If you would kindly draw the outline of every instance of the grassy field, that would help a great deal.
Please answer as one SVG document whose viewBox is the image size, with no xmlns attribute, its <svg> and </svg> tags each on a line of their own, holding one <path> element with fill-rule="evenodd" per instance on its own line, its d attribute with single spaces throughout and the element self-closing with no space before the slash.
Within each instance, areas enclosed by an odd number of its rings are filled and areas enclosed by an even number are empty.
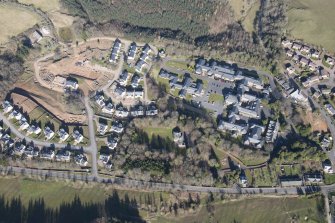
<svg viewBox="0 0 335 223">
<path fill-rule="evenodd" d="M 58 10 L 60 9 L 60 5 L 59 0 L 25 0 L 19 0 L 18 2 L 25 4 L 32 4 L 35 6 L 33 7 L 39 8 L 44 11 L 48 12 L 51 11 Z"/>
<path fill-rule="evenodd" d="M 212 94 L 210 94 L 208 100 L 210 102 L 216 102 L 214 103 L 218 102 L 222 102 L 223 104 L 224 99 L 223 95 L 214 93 Z"/>
<path fill-rule="evenodd" d="M 158 135 L 160 135 L 162 137 L 170 137 L 168 138 L 172 139 L 172 129 L 167 127 L 166 128 L 162 127 L 148 127 L 143 129 L 149 136 L 150 139 L 153 134 Z"/>
<path fill-rule="evenodd" d="M 166 61 L 166 66 L 177 69 L 187 70 L 188 68 L 188 63 L 184 61 L 175 61 L 171 60 L 167 62 Z"/>
<path fill-rule="evenodd" d="M 246 16 L 243 20 L 242 23 L 246 31 L 250 32 L 250 33 L 254 31 L 254 21 L 256 17 L 256 14 L 260 7 L 260 1 L 256 1 L 249 10 L 247 15 Z"/>
<path fill-rule="evenodd" d="M 202 222 L 200 223 L 213 222 L 240 222 L 257 223 L 274 222 L 278 223 L 285 222 L 325 222 L 325 218 L 317 211 L 318 198 L 250 198 L 250 199 L 234 201 L 222 204 L 218 204 L 214 205 L 214 212 L 212 216 L 209 215 L 205 206 L 197 213 L 188 217 L 168 218 L 158 218 L 155 222 L 163 223 L 168 222 L 190 222 L 195 223 Z M 307 220 L 303 219 L 307 216 Z"/>
<path fill-rule="evenodd" d="M 37 15 L 30 12 L 26 10 L 21 9 L 11 6 L 5 5 L 1 5 L 0 8 L 0 13 L 1 17 L 0 28 L 1 32 L 0 37 L 0 43 L 2 43 L 6 42 L 9 38 L 18 34 L 30 28 L 40 21 L 40 19 Z"/>
<path fill-rule="evenodd" d="M 335 52 L 335 31 L 333 23 L 333 10 L 335 7 L 335 1 L 331 0 L 324 0 L 320 1 L 310 0 L 293 0 L 289 2 L 289 7 L 288 16 L 289 20 L 287 29 L 290 35 L 296 38 L 302 39 L 307 42 L 313 44 L 317 45 L 321 45 L 330 51 Z"/>
<path fill-rule="evenodd" d="M 84 183 L 75 182 L 77 183 L 69 182 L 43 181 L 31 179 L 25 179 L 21 177 L 12 178 L 0 178 L 0 195 L 4 195 L 5 198 L 20 197 L 23 203 L 24 204 L 28 204 L 29 200 L 32 199 L 44 198 L 45 202 L 47 206 L 53 208 L 59 206 L 63 202 L 68 202 L 72 201 L 77 194 L 83 202 L 103 202 L 109 195 L 113 193 L 113 189 L 103 186 L 99 185 L 88 185 Z M 122 199 L 126 193 L 130 198 L 135 198 L 136 200 L 140 200 L 140 196 L 146 196 L 149 194 L 154 194 L 157 204 L 160 196 L 159 192 L 152 193 L 146 192 L 139 192 L 120 190 L 116 190 Z M 162 193 L 163 198 L 167 198 L 167 194 Z"/>
</svg>

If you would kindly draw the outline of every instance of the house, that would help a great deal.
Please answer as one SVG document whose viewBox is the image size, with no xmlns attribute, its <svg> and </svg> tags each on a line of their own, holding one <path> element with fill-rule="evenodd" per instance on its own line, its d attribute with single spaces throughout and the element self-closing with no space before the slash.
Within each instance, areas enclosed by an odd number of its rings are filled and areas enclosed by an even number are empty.
<svg viewBox="0 0 335 223">
<path fill-rule="evenodd" d="M 124 70 L 119 76 L 118 81 L 121 86 L 126 86 L 130 76 L 127 70 Z"/>
<path fill-rule="evenodd" d="M 107 102 L 107 103 L 102 109 L 102 111 L 103 113 L 112 114 L 114 113 L 114 104 L 113 106 L 112 102 Z"/>
<path fill-rule="evenodd" d="M 304 67 L 308 65 L 309 65 L 310 61 L 310 60 L 305 57 L 302 56 L 300 59 L 300 64 Z"/>
<path fill-rule="evenodd" d="M 324 61 L 331 66 L 333 66 L 335 63 L 335 62 L 334 58 L 327 56 L 326 60 Z"/>
<path fill-rule="evenodd" d="M 52 131 L 50 127 L 46 126 L 44 129 L 44 133 L 46 140 L 50 140 L 54 135 L 55 134 L 54 131 Z"/>
<path fill-rule="evenodd" d="M 248 87 L 253 88 L 260 90 L 264 89 L 263 88 L 263 84 L 261 80 L 249 77 L 245 77 L 243 83 L 245 85 Z"/>
<path fill-rule="evenodd" d="M 153 51 L 152 50 L 151 47 L 147 44 L 143 47 L 142 53 L 149 54 Z"/>
<path fill-rule="evenodd" d="M 231 120 L 228 122 L 221 119 L 219 122 L 218 127 L 219 130 L 225 131 L 229 131 L 233 133 L 233 135 L 238 136 L 240 136 L 246 134 L 248 130 L 248 125 L 242 124 L 236 124 Z"/>
<path fill-rule="evenodd" d="M 225 100 L 224 101 L 227 106 L 234 104 L 237 104 L 239 100 L 238 99 L 236 95 L 231 94 L 227 94 L 225 97 Z"/>
<path fill-rule="evenodd" d="M 122 106 L 123 105 L 118 105 L 115 110 L 115 116 L 119 118 L 124 118 L 128 117 L 129 113 L 128 109 L 127 108 Z"/>
<path fill-rule="evenodd" d="M 119 54 L 121 50 L 121 41 L 118 39 L 117 38 L 114 42 L 114 44 L 112 48 L 111 54 L 109 60 L 110 63 L 116 63 L 118 58 L 119 58 Z"/>
<path fill-rule="evenodd" d="M 112 122 L 111 131 L 117 133 L 122 133 L 124 131 L 124 127 L 122 123 L 123 122 L 118 121 L 114 121 Z"/>
<path fill-rule="evenodd" d="M 58 132 L 58 135 L 60 139 L 60 142 L 63 142 L 67 140 L 69 136 L 69 134 L 64 130 L 66 129 L 60 128 Z"/>
<path fill-rule="evenodd" d="M 285 177 L 280 177 L 279 179 L 282 187 L 297 187 L 302 186 L 303 182 L 299 177 L 289 177 L 283 176 Z"/>
<path fill-rule="evenodd" d="M 293 44 L 292 41 L 288 40 L 284 39 L 286 40 L 284 40 L 281 42 L 284 48 L 291 48 Z"/>
<path fill-rule="evenodd" d="M 292 60 L 296 63 L 300 60 L 300 56 L 298 54 L 294 54 Z"/>
<path fill-rule="evenodd" d="M 242 186 L 242 187 L 246 187 L 248 185 L 248 181 L 246 176 L 244 175 L 246 174 L 240 174 L 239 179 L 239 181 Z"/>
<path fill-rule="evenodd" d="M 126 88 L 120 85 L 117 85 L 115 88 L 114 92 L 117 96 L 124 97 L 126 94 Z"/>
<path fill-rule="evenodd" d="M 264 130 L 264 128 L 260 126 L 256 125 L 254 125 L 250 127 L 249 132 L 246 136 L 245 138 L 244 145 L 256 147 L 254 148 L 262 148 L 264 144 L 264 140 L 263 139 L 262 134 Z"/>
<path fill-rule="evenodd" d="M 40 152 L 40 156 L 42 159 L 46 159 L 50 160 L 54 159 L 55 155 L 55 153 L 53 149 L 46 147 L 44 147 Z"/>
<path fill-rule="evenodd" d="M 309 54 L 311 49 L 310 48 L 309 46 L 304 45 L 300 50 L 302 53 Z"/>
<path fill-rule="evenodd" d="M 74 130 L 72 136 L 76 144 L 78 144 L 82 142 L 84 138 L 82 134 L 77 130 Z"/>
<path fill-rule="evenodd" d="M 328 159 L 326 160 L 322 163 L 324 172 L 327 173 L 332 174 L 333 172 L 331 161 Z"/>
<path fill-rule="evenodd" d="M 186 146 L 185 142 L 184 133 L 180 131 L 181 130 L 177 127 L 175 128 L 174 128 L 172 132 L 173 134 L 173 138 L 174 142 L 178 145 L 179 148 L 185 148 Z"/>
<path fill-rule="evenodd" d="M 296 90 L 290 94 L 290 97 L 297 103 L 304 103 L 304 104 L 308 102 L 308 98 L 304 95 L 301 93 L 299 89 Z"/>
<path fill-rule="evenodd" d="M 308 182 L 314 184 L 318 184 L 323 182 L 323 178 L 321 174 L 319 173 L 313 173 L 311 174 L 305 174 L 304 177 L 305 182 Z"/>
<path fill-rule="evenodd" d="M 43 36 L 41 32 L 39 30 L 35 30 L 30 36 L 29 38 L 32 45 L 33 44 L 37 43 L 42 40 Z"/>
<path fill-rule="evenodd" d="M 18 111 L 17 110 L 13 110 L 11 114 L 9 115 L 8 119 L 12 119 L 15 118 L 16 120 L 20 120 L 22 118 L 22 114 Z"/>
<path fill-rule="evenodd" d="M 312 61 L 310 61 L 308 65 L 310 70 L 313 71 L 314 71 L 318 69 L 318 65 L 316 64 Z"/>
<path fill-rule="evenodd" d="M 34 147 L 30 145 L 28 146 L 24 149 L 24 154 L 29 158 L 37 157 L 39 154 L 39 149 Z"/>
<path fill-rule="evenodd" d="M 132 107 L 130 111 L 130 115 L 134 117 L 136 117 L 143 116 L 144 114 L 144 106 L 140 105 L 135 105 L 137 106 Z"/>
<path fill-rule="evenodd" d="M 99 157 L 99 161 L 104 164 L 107 164 L 111 157 L 109 154 L 101 153 L 100 153 Z"/>
<path fill-rule="evenodd" d="M 20 142 L 16 142 L 18 143 L 15 143 L 14 149 L 14 153 L 19 156 L 21 156 L 23 154 L 26 147 L 25 145 Z"/>
<path fill-rule="evenodd" d="M 134 60 L 136 55 L 137 50 L 137 46 L 135 42 L 131 43 L 131 44 L 129 48 L 127 59 L 130 60 Z"/>
<path fill-rule="evenodd" d="M 326 80 L 330 78 L 330 73 L 324 69 L 319 69 L 319 74 L 321 78 Z"/>
<path fill-rule="evenodd" d="M 301 50 L 302 46 L 302 44 L 295 42 L 294 42 L 292 46 L 292 49 L 297 50 Z"/>
<path fill-rule="evenodd" d="M 135 70 L 139 73 L 143 73 L 141 72 L 146 68 L 148 68 L 148 64 L 144 61 L 142 60 L 138 60 L 135 66 Z"/>
<path fill-rule="evenodd" d="M 175 74 L 173 74 L 163 69 L 161 69 L 159 75 L 160 78 L 165 79 L 171 80 L 176 78 L 179 77 Z"/>
<path fill-rule="evenodd" d="M 20 131 L 23 131 L 29 128 L 29 126 L 30 126 L 25 118 L 21 118 L 21 120 L 19 122 L 20 127 L 19 128 Z"/>
<path fill-rule="evenodd" d="M 56 160 L 59 161 L 67 162 L 70 161 L 71 157 L 71 152 L 67 150 L 63 149 L 61 150 L 59 150 L 56 155 Z"/>
<path fill-rule="evenodd" d="M 328 96 L 332 93 L 330 88 L 322 88 L 321 91 L 322 94 L 326 96 Z"/>
<path fill-rule="evenodd" d="M 67 79 L 65 83 L 65 88 L 75 90 L 77 90 L 79 86 L 77 81 L 72 79 Z"/>
<path fill-rule="evenodd" d="M 115 149 L 118 144 L 119 140 L 119 137 L 116 135 L 111 135 L 109 136 L 108 136 L 107 140 L 107 144 L 108 148 L 112 150 Z"/>
<path fill-rule="evenodd" d="M 100 121 L 97 128 L 97 132 L 101 135 L 104 135 L 106 132 L 108 128 L 108 125 L 103 123 L 100 123 Z"/>
<path fill-rule="evenodd" d="M 105 105 L 105 100 L 104 95 L 100 94 L 97 94 L 95 97 L 95 102 L 100 106 L 98 107 L 103 108 Z"/>
<path fill-rule="evenodd" d="M 139 85 L 139 81 L 140 83 L 141 78 L 138 74 L 134 74 L 132 77 L 131 81 L 131 85 L 133 88 L 137 88 Z"/>
<path fill-rule="evenodd" d="M 311 57 L 316 59 L 320 59 L 321 54 L 320 51 L 319 51 L 315 49 L 311 49 Z"/>
<path fill-rule="evenodd" d="M 287 50 L 286 53 L 287 57 L 292 58 L 295 54 L 295 52 L 291 50 Z"/>
<path fill-rule="evenodd" d="M 276 139 L 278 134 L 279 128 L 280 126 L 278 121 L 276 121 L 270 120 L 268 124 L 267 129 L 265 136 L 265 139 L 267 143 L 273 143 Z"/>
<path fill-rule="evenodd" d="M 149 116 L 154 116 L 158 114 L 158 110 L 155 104 L 152 104 L 148 105 L 148 106 L 146 110 L 146 115 Z"/>
<path fill-rule="evenodd" d="M 87 166 L 88 162 L 88 161 L 87 157 L 83 154 L 79 154 L 75 156 L 74 159 L 75 163 L 78 165 L 83 166 Z"/>
<path fill-rule="evenodd" d="M 37 135 L 41 133 L 41 131 L 42 131 L 40 127 L 35 124 L 33 124 L 28 128 L 27 133 L 27 135 L 33 134 Z"/>
<path fill-rule="evenodd" d="M 6 101 L 2 104 L 3 110 L 5 114 L 11 112 L 13 110 L 13 106 L 12 105 L 9 101 Z"/>
<path fill-rule="evenodd" d="M 325 104 L 324 106 L 326 110 L 330 115 L 334 116 L 335 114 L 335 108 L 330 104 Z"/>
</svg>

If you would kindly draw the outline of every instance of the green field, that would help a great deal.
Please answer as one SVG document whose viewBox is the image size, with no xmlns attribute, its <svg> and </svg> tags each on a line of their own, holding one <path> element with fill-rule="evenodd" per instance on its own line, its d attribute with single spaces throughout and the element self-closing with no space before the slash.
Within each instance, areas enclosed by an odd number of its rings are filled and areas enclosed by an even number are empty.
<svg viewBox="0 0 335 223">
<path fill-rule="evenodd" d="M 161 135 L 159 136 L 164 137 L 172 139 L 172 129 L 168 127 L 147 127 L 143 129 L 149 136 L 150 140 L 153 134 L 157 135 Z"/>
<path fill-rule="evenodd" d="M 216 102 L 220 103 L 223 103 L 224 99 L 223 95 L 222 94 L 212 93 L 214 94 L 210 94 L 208 100 L 209 102 L 213 102 L 218 103 Z"/>
<path fill-rule="evenodd" d="M 334 52 L 335 50 L 335 30 L 333 22 L 333 18 L 335 5 L 335 0 L 323 0 L 319 1 L 313 0 L 293 0 L 289 1 L 288 20 L 288 25 L 287 29 L 290 35 L 295 38 L 303 39 L 305 42 L 316 45 L 320 45 L 324 47 L 328 50 Z"/>
<path fill-rule="evenodd" d="M 0 37 L 0 43 L 4 43 L 5 42 L 10 38 L 19 34 L 34 26 L 34 25 L 40 21 L 40 19 L 38 15 L 26 10 L 12 6 L 8 5 L 3 5 L 3 3 L 0 7 L 0 13 L 1 17 L 0 28 L 1 32 Z"/>
<path fill-rule="evenodd" d="M 240 222 L 257 223 L 266 223 L 271 222 L 275 223 L 298 222 L 325 222 L 324 216 L 318 212 L 317 206 L 321 199 L 317 198 L 251 198 L 246 200 L 232 201 L 227 203 L 214 205 L 214 212 L 212 216 L 209 215 L 206 207 L 204 207 L 197 213 L 188 217 L 168 218 L 160 218 L 153 222 L 157 223 L 178 222 L 201 223 L 211 222 L 226 223 Z M 308 220 L 304 220 L 306 216 Z"/>
</svg>

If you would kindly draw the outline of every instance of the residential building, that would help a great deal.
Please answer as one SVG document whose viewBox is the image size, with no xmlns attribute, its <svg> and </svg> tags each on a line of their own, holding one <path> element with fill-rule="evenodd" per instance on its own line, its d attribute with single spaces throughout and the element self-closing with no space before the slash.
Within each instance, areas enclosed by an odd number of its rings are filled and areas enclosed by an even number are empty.
<svg viewBox="0 0 335 223">
<path fill-rule="evenodd" d="M 126 94 L 126 88 L 120 85 L 116 85 L 114 92 L 117 96 L 122 97 L 124 97 Z"/>
<path fill-rule="evenodd" d="M 27 135 L 33 134 L 37 135 L 41 133 L 41 131 L 42 131 L 40 127 L 35 124 L 33 124 L 28 128 L 27 133 Z"/>
<path fill-rule="evenodd" d="M 152 104 L 148 105 L 148 106 L 146 110 L 146 115 L 149 116 L 154 116 L 158 114 L 158 110 L 155 104 Z"/>
<path fill-rule="evenodd" d="M 332 174 L 333 172 L 333 170 L 331 162 L 328 158 L 327 160 L 324 161 L 322 165 L 323 165 L 323 169 L 325 173 Z"/>
<path fill-rule="evenodd" d="M 186 147 L 184 133 L 180 131 L 181 130 L 177 127 L 175 128 L 174 128 L 172 132 L 173 134 L 173 138 L 174 142 L 178 145 L 179 148 L 184 148 Z"/>
<path fill-rule="evenodd" d="M 112 102 L 108 101 L 110 102 L 105 103 L 107 104 L 102 108 L 102 111 L 103 113 L 112 114 L 114 113 L 114 104 L 113 106 Z"/>
<path fill-rule="evenodd" d="M 118 39 L 117 38 L 114 42 L 114 45 L 113 45 L 109 60 L 110 63 L 116 63 L 119 57 L 119 54 L 121 50 L 121 41 Z"/>
<path fill-rule="evenodd" d="M 267 127 L 266 135 L 265 139 L 267 143 L 273 143 L 276 139 L 278 134 L 279 128 L 280 126 L 278 121 L 276 121 L 270 120 Z"/>
<path fill-rule="evenodd" d="M 112 150 L 115 149 L 118 144 L 119 140 L 119 137 L 116 135 L 111 135 L 109 136 L 108 136 L 107 140 L 107 144 L 108 148 Z"/>
<path fill-rule="evenodd" d="M 235 124 L 235 122 L 230 121 L 230 122 L 222 120 L 220 120 L 218 125 L 218 129 L 223 131 L 227 131 L 232 132 L 233 135 L 236 136 L 241 136 L 247 133 L 248 129 L 248 125 L 246 124 Z"/>
<path fill-rule="evenodd" d="M 104 135 L 106 132 L 108 128 L 108 125 L 104 123 L 100 123 L 100 121 L 97 128 L 97 132 L 101 135 Z"/>
<path fill-rule="evenodd" d="M 316 184 L 323 183 L 323 178 L 321 174 L 319 173 L 312 173 L 310 174 L 305 174 L 304 177 L 305 182 L 311 183 L 312 184 Z"/>
<path fill-rule="evenodd" d="M 127 70 L 125 70 L 119 75 L 118 82 L 121 86 L 126 86 L 130 76 Z"/>
<path fill-rule="evenodd" d="M 58 135 L 60 139 L 60 142 L 63 142 L 67 140 L 69 136 L 69 134 L 64 130 L 66 129 L 60 128 L 58 132 Z"/>
<path fill-rule="evenodd" d="M 39 149 L 34 147 L 30 145 L 28 147 L 27 145 L 25 149 L 24 150 L 24 154 L 29 158 L 31 158 L 39 156 Z"/>
<path fill-rule="evenodd" d="M 320 59 L 321 53 L 321 52 L 315 49 L 312 49 L 311 52 L 311 57 L 316 59 Z"/>
<path fill-rule="evenodd" d="M 136 55 L 137 50 L 137 46 L 135 42 L 131 43 L 131 44 L 129 48 L 127 59 L 130 60 L 134 60 Z"/>
<path fill-rule="evenodd" d="M 74 130 L 72 136 L 76 144 L 78 144 L 82 142 L 84 138 L 82 134 L 77 130 Z"/>
<path fill-rule="evenodd" d="M 44 147 L 40 152 L 40 158 L 45 159 L 51 160 L 54 159 L 55 155 L 55 153 L 53 149 L 46 147 Z"/>
<path fill-rule="evenodd" d="M 29 128 L 29 126 L 30 126 L 25 118 L 21 118 L 21 120 L 19 122 L 20 127 L 19 128 L 20 131 L 23 131 Z"/>
<path fill-rule="evenodd" d="M 98 107 L 103 108 L 105 105 L 105 99 L 104 95 L 100 94 L 97 94 L 95 97 L 95 102 L 100 106 Z"/>
<path fill-rule="evenodd" d="M 300 49 L 301 52 L 306 54 L 310 54 L 310 52 L 311 50 L 309 46 L 305 45 Z"/>
<path fill-rule="evenodd" d="M 88 162 L 88 161 L 87 157 L 83 154 L 79 154 L 75 156 L 74 159 L 75 163 L 78 165 L 83 166 L 87 166 Z"/>
<path fill-rule="evenodd" d="M 140 59 L 141 60 L 138 60 L 135 66 L 135 70 L 139 73 L 142 73 L 146 67 L 147 68 L 148 68 L 148 64 L 144 61 Z"/>
<path fill-rule="evenodd" d="M 79 86 L 77 81 L 72 79 L 67 79 L 65 83 L 65 88 L 71 89 L 73 90 L 77 90 Z"/>
<path fill-rule="evenodd" d="M 112 123 L 111 130 L 112 132 L 119 133 L 119 134 L 123 132 L 124 131 L 124 127 L 122 123 L 123 122 L 117 121 L 113 121 Z"/>
<path fill-rule="evenodd" d="M 335 108 L 330 104 L 325 104 L 324 106 L 326 110 L 330 115 L 334 116 L 335 114 Z"/>
<path fill-rule="evenodd" d="M 308 58 L 302 56 L 300 59 L 300 64 L 304 67 L 309 65 L 310 61 Z"/>
<path fill-rule="evenodd" d="M 124 118 L 128 117 L 129 113 L 128 109 L 125 107 L 121 105 L 118 105 L 115 110 L 115 116 L 119 118 Z"/>
<path fill-rule="evenodd" d="M 9 101 L 6 101 L 2 104 L 3 110 L 5 114 L 11 112 L 13 110 L 13 106 L 12 105 Z"/>
<path fill-rule="evenodd" d="M 131 85 L 133 88 L 137 88 L 139 85 L 139 81 L 140 83 L 141 78 L 138 74 L 134 74 L 132 77 L 131 81 Z"/>
<path fill-rule="evenodd" d="M 324 61 L 331 66 L 334 66 L 335 62 L 334 58 L 327 56 L 326 60 Z"/>
<path fill-rule="evenodd" d="M 63 150 L 59 150 L 56 155 L 56 160 L 59 161 L 65 162 L 69 162 L 71 158 L 71 152 L 69 150 L 61 149 Z"/>
<path fill-rule="evenodd" d="M 134 117 L 136 117 L 143 116 L 144 114 L 144 106 L 140 105 L 135 105 L 137 106 L 133 106 L 130 110 L 130 115 Z"/>
<path fill-rule="evenodd" d="M 47 126 L 44 128 L 44 133 L 46 140 L 50 140 L 54 135 L 55 134 L 53 130 L 51 130 L 51 128 Z"/>
<path fill-rule="evenodd" d="M 283 39 L 282 44 L 284 48 L 289 48 L 290 50 L 291 46 L 292 48 L 293 42 L 289 40 L 284 40 Z"/>
<path fill-rule="evenodd" d="M 20 120 L 22 117 L 21 111 L 20 113 L 18 110 L 13 110 L 11 114 L 9 115 L 8 119 L 12 119 L 15 118 L 16 120 Z"/>
<path fill-rule="evenodd" d="M 102 163 L 106 165 L 110 160 L 111 156 L 108 154 L 100 153 L 99 157 L 99 161 Z"/>
<path fill-rule="evenodd" d="M 245 138 L 244 145 L 253 146 L 251 147 L 258 148 L 262 148 L 264 144 L 264 138 L 263 140 L 262 134 L 264 131 L 264 127 L 263 127 L 256 125 L 254 125 L 250 127 L 249 132 L 246 136 Z"/>
<path fill-rule="evenodd" d="M 23 143 L 19 142 L 15 143 L 14 149 L 14 153 L 19 156 L 21 156 L 23 154 L 26 147 Z"/>
<path fill-rule="evenodd" d="M 303 46 L 302 45 L 302 44 L 295 42 L 294 42 L 292 46 L 292 49 L 297 50 L 299 50 L 300 51 Z"/>
</svg>

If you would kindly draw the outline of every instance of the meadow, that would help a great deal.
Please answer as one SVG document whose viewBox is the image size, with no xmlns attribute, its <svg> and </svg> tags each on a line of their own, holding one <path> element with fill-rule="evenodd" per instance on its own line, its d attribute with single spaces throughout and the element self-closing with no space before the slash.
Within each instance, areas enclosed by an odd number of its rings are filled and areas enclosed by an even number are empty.
<svg viewBox="0 0 335 223">
<path fill-rule="evenodd" d="M 15 36 L 19 34 L 32 27 L 40 21 L 40 19 L 38 15 L 26 10 L 15 7 L 14 6 L 1 4 L 0 7 L 0 13 L 1 17 L 0 22 L 0 31 L 1 29 L 0 38 L 0 44 L 5 42 L 9 40 L 12 36 Z"/>
<path fill-rule="evenodd" d="M 290 36 L 296 38 L 301 39 L 306 42 L 314 45 L 321 46 L 332 52 L 335 52 L 335 31 L 333 23 L 333 10 L 335 7 L 335 1 L 331 0 L 324 0 L 320 1 L 310 0 L 293 0 L 289 2 L 288 17 L 288 23 L 287 30 Z"/>
</svg>

